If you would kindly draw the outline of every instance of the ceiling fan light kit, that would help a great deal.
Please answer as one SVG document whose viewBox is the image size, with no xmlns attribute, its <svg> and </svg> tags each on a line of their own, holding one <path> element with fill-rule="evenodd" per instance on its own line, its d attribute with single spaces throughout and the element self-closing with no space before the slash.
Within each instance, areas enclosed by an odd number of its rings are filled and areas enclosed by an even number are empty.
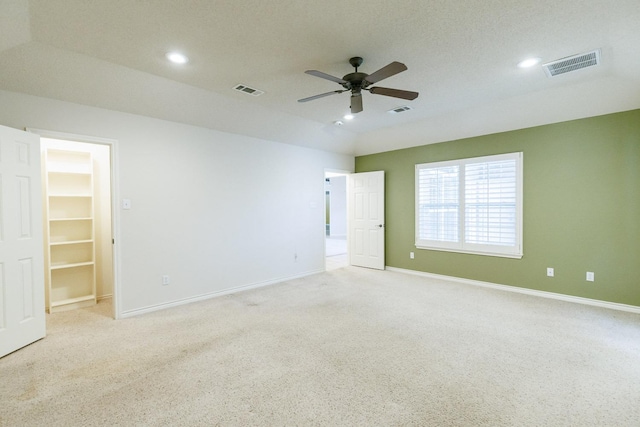
<svg viewBox="0 0 640 427">
<path fill-rule="evenodd" d="M 342 79 L 316 70 L 308 70 L 304 73 L 335 82 L 341 85 L 345 89 L 332 91 L 297 100 L 300 102 L 306 102 L 339 93 L 351 91 L 351 113 L 355 114 L 363 111 L 362 91 L 366 90 L 373 94 L 381 95 L 403 99 L 410 100 L 416 99 L 420 93 L 410 91 L 380 87 L 368 87 L 371 85 L 408 69 L 404 64 L 395 61 L 380 69 L 371 74 L 358 72 L 358 69 L 363 62 L 363 58 L 359 57 L 353 57 L 348 61 L 355 69 L 355 71 L 345 75 Z"/>
</svg>

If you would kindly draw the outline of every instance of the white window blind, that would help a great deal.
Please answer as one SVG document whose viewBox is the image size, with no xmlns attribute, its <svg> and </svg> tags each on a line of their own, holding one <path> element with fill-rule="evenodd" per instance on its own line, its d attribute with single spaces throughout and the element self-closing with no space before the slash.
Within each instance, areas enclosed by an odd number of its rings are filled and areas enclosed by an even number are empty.
<svg viewBox="0 0 640 427">
<path fill-rule="evenodd" d="M 459 166 L 445 166 L 443 167 L 420 170 L 420 197 L 423 208 L 419 211 L 420 221 L 424 226 L 419 229 L 420 239 L 456 242 L 459 238 L 458 220 L 459 206 Z"/>
<path fill-rule="evenodd" d="M 522 257 L 522 152 L 501 155 L 416 165 L 416 246 L 420 248 L 455 251 L 491 255 L 517 257 Z"/>
</svg>

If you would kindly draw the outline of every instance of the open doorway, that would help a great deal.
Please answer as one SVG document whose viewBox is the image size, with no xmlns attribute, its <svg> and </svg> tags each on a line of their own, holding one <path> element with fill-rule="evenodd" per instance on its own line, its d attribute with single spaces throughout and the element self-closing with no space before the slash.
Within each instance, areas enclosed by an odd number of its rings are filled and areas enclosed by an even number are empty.
<svg viewBox="0 0 640 427">
<path fill-rule="evenodd" d="M 112 212 L 112 171 L 113 141 L 100 141 L 42 131 L 35 131 L 41 135 L 43 216 L 45 267 L 45 304 L 47 312 L 52 313 L 94 306 L 99 303 L 108 308 L 100 311 L 115 319 L 115 309 L 113 305 L 114 289 L 114 268 Z"/>
<path fill-rule="evenodd" d="M 341 172 L 325 172 L 325 268 L 327 271 L 348 266 L 347 222 L 347 173 Z"/>
</svg>

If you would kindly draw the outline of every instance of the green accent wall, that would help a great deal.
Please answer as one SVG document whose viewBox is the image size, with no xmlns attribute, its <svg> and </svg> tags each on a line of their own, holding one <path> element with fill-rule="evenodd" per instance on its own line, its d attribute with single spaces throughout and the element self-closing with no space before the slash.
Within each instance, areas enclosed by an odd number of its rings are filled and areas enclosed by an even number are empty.
<svg viewBox="0 0 640 427">
<path fill-rule="evenodd" d="M 384 170 L 386 177 L 386 265 L 394 267 L 495 283 L 631 305 L 640 306 L 640 110 L 625 112 L 387 152 L 356 157 L 355 172 Z M 523 259 L 515 259 L 417 249 L 415 245 L 414 164 L 513 152 L 523 151 L 524 190 Z M 595 272 L 595 282 L 586 282 L 586 271 Z M 546 277 L 546 267 L 555 268 L 555 277 Z M 416 259 L 408 257 L 412 250 Z"/>
</svg>

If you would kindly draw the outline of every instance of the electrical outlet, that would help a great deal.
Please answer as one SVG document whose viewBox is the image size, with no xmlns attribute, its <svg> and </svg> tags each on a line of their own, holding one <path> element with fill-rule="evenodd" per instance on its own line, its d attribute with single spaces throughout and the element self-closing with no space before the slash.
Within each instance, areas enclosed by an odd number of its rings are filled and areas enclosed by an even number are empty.
<svg viewBox="0 0 640 427">
<path fill-rule="evenodd" d="M 414 252 L 410 252 L 410 259 L 414 259 Z"/>
<path fill-rule="evenodd" d="M 595 280 L 594 276 L 594 272 L 587 272 L 586 275 L 586 281 L 590 281 L 593 282 Z"/>
<path fill-rule="evenodd" d="M 554 268 L 547 268 L 547 276 L 550 277 L 554 277 Z"/>
<path fill-rule="evenodd" d="M 169 285 L 170 283 L 170 279 L 168 275 L 163 275 L 162 278 L 162 285 Z"/>
</svg>

